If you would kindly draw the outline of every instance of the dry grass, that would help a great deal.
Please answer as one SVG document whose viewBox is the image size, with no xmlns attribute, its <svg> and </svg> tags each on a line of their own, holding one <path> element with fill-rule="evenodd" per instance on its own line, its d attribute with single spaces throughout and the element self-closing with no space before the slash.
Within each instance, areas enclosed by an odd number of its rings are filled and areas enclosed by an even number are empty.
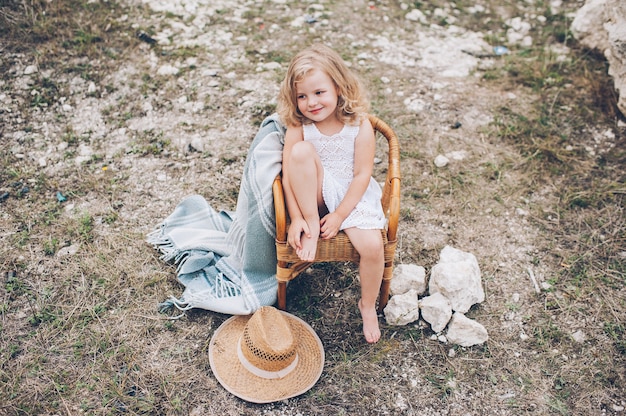
<svg viewBox="0 0 626 416">
<path fill-rule="evenodd" d="M 58 414 L 303 415 L 401 414 L 418 415 L 583 415 L 616 413 L 626 396 L 626 294 L 624 193 L 624 129 L 616 126 L 619 117 L 604 62 L 567 39 L 567 8 L 533 30 L 540 46 L 515 51 L 486 70 L 443 91 L 444 98 L 420 114 L 407 114 L 402 96 L 385 94 L 381 76 L 394 79 L 390 86 L 430 97 L 429 85 L 404 68 L 374 63 L 364 68 L 377 113 L 395 129 L 401 139 L 403 182 L 402 216 L 398 263 L 415 263 L 431 268 L 446 243 L 474 253 L 480 262 L 487 299 L 467 314 L 487 327 L 491 339 L 484 345 L 466 348 L 430 340 L 432 333 L 425 325 L 383 326 L 383 339 L 371 347 L 362 339 L 356 300 L 360 291 L 355 268 L 347 264 L 320 265 L 289 285 L 288 309 L 310 323 L 320 335 L 326 351 L 326 367 L 317 385 L 301 397 L 270 405 L 251 405 L 228 394 L 212 376 L 207 353 L 212 332 L 228 317 L 207 311 L 191 311 L 178 321 L 157 312 L 157 304 L 170 294 L 181 294 L 172 266 L 161 263 L 156 252 L 144 242 L 146 232 L 172 210 L 185 194 L 199 192 L 218 208 L 233 209 L 247 146 L 260 120 L 274 109 L 271 98 L 247 104 L 259 84 L 243 85 L 238 81 L 258 78 L 260 83 L 278 83 L 283 72 L 255 71 L 260 62 L 286 62 L 303 41 L 330 40 L 348 61 L 357 62 L 358 52 L 371 52 L 356 39 L 333 34 L 369 32 L 404 42 L 414 41 L 413 23 L 407 24 L 401 6 L 380 4 L 364 14 L 361 2 L 326 3 L 328 25 L 291 37 L 290 21 L 312 9 L 294 4 L 287 10 L 278 3 L 256 4 L 236 16 L 226 5 L 211 16 L 211 28 L 248 37 L 244 60 L 206 47 L 149 45 L 135 35 L 139 31 L 155 37 L 163 26 L 192 22 L 194 17 L 153 12 L 135 5 L 67 0 L 51 2 L 7 1 L 0 4 L 2 92 L 11 98 L 2 114 L 0 160 L 0 214 L 0 415 Z M 456 1 L 460 25 L 490 32 L 493 42 L 502 42 L 502 16 L 522 14 L 524 5 L 488 1 L 483 19 L 463 12 L 473 4 Z M 87 130 L 61 110 L 60 96 L 100 113 L 108 133 L 100 135 L 96 121 Z M 469 149 L 468 158 L 441 170 L 430 163 L 436 154 L 460 148 Z M 178 63 L 198 58 L 175 77 L 159 76 L 148 62 Z M 196 133 L 211 139 L 212 146 L 198 151 L 180 150 L 178 139 Z M 175 128 L 133 127 L 151 113 L 170 118 Z M 25 89 L 19 88 L 21 62 L 38 64 L 39 72 Z M 547 46 L 564 42 L 574 47 L 571 60 L 560 63 Z M 48 145 L 60 158 L 43 168 L 34 155 L 44 154 Z M 469 128 L 474 114 L 493 114 L 493 123 Z M 529 267 L 547 287 L 536 294 L 527 273 Z M 86 144 L 94 150 L 85 161 L 74 163 Z M 431 14 L 448 3 L 419 4 Z M 392 19 L 389 27 L 380 29 L 379 11 Z M 261 30 L 259 16 L 266 27 L 281 26 L 274 35 Z M 220 76 L 202 75 L 202 69 L 220 68 Z M 616 134 L 614 140 L 597 141 L 606 130 Z M 217 78 L 219 85 L 207 93 L 204 83 Z M 587 341 L 577 343 L 571 335 L 583 330 Z M 204 105 L 198 112 L 183 105 L 196 101 Z M 524 218 L 513 214 L 520 206 L 529 212 Z M 134 132 L 120 141 L 121 130 Z M 512 91 L 517 100 L 501 98 Z M 449 128 L 461 119 L 462 129 Z M 98 88 L 88 93 L 89 81 Z M 60 203 L 57 191 L 68 199 Z"/>
</svg>

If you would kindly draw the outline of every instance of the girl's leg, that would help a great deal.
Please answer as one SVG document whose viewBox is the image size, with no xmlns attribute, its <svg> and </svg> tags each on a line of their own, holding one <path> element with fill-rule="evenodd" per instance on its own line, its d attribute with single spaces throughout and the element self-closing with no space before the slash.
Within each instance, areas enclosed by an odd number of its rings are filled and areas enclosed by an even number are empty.
<svg viewBox="0 0 626 416">
<path fill-rule="evenodd" d="M 384 269 L 384 247 L 381 232 L 380 230 L 368 230 L 353 228 L 349 228 L 344 230 L 360 256 L 359 270 L 361 289 L 361 298 L 359 302 L 359 307 L 363 321 L 363 333 L 368 343 L 374 343 L 378 341 L 381 335 L 378 322 L 378 317 L 376 309 L 376 301 L 378 297 L 382 280 Z"/>
<path fill-rule="evenodd" d="M 315 257 L 320 230 L 320 220 L 319 207 L 323 205 L 322 189 L 323 173 L 323 168 L 319 157 L 313 145 L 304 141 L 295 143 L 291 151 L 289 165 L 292 170 L 289 174 L 291 188 L 301 213 L 309 228 L 310 232 L 310 238 L 303 234 L 301 238 L 302 249 L 295 251 L 300 259 L 306 261 L 313 261 Z"/>
</svg>

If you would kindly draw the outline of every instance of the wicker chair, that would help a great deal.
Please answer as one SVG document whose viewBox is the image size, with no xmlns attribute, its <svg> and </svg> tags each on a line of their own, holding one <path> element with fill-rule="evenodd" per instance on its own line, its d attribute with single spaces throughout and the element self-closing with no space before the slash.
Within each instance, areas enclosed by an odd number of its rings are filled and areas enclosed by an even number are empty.
<svg viewBox="0 0 626 416">
<path fill-rule="evenodd" d="M 294 249 L 287 243 L 287 233 L 289 222 L 280 174 L 273 182 L 273 191 L 276 221 L 277 278 L 278 282 L 278 308 L 286 310 L 286 284 L 314 263 L 322 262 L 349 261 L 358 263 L 359 256 L 345 233 L 341 231 L 334 238 L 327 240 L 319 239 L 315 260 L 311 262 L 301 261 L 296 254 Z M 384 245 L 384 258 L 385 264 L 378 304 L 378 311 L 382 312 L 386 305 L 389 297 L 389 288 L 393 270 L 393 264 L 397 242 L 397 229 L 399 220 L 400 202 L 400 162 L 398 138 L 392 129 L 384 122 L 375 116 L 370 115 L 369 119 L 375 131 L 379 133 L 387 139 L 388 147 L 388 167 L 382 195 L 382 206 L 388 220 L 386 230 L 382 230 Z"/>
</svg>

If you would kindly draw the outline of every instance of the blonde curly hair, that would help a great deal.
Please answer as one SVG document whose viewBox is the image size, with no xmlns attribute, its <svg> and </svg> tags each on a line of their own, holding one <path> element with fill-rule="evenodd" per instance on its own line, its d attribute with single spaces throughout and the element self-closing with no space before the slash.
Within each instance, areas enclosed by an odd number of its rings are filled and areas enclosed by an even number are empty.
<svg viewBox="0 0 626 416">
<path fill-rule="evenodd" d="M 288 68 L 287 73 L 281 85 L 278 100 L 277 110 L 282 122 L 289 126 L 294 126 L 311 123 L 299 110 L 297 104 L 297 91 L 296 84 L 304 79 L 314 69 L 322 70 L 330 77 L 337 89 L 338 95 L 338 102 L 336 112 L 337 118 L 344 123 L 353 125 L 369 111 L 369 102 L 360 80 L 348 67 L 339 54 L 324 44 L 314 44 L 303 50 L 293 58 Z"/>
</svg>

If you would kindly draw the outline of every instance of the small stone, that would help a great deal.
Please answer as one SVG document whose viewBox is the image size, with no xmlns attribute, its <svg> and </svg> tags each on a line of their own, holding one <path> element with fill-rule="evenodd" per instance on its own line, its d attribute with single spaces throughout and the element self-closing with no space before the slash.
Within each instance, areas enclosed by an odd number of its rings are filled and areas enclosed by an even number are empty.
<svg viewBox="0 0 626 416">
<path fill-rule="evenodd" d="M 516 208 L 515 213 L 516 211 L 516 215 L 521 216 L 528 216 L 529 214 L 529 212 L 521 208 Z"/>
<path fill-rule="evenodd" d="M 583 343 L 587 338 L 585 333 L 581 330 L 578 330 L 572 334 L 572 338 L 575 339 L 573 340 L 579 343 Z"/>
<path fill-rule="evenodd" d="M 449 159 L 443 155 L 438 155 L 434 160 L 434 162 L 435 166 L 440 167 L 438 168 L 444 167 L 449 163 Z"/>
<path fill-rule="evenodd" d="M 63 257 L 73 255 L 77 253 L 79 246 L 75 244 L 69 246 L 61 248 L 57 253 L 58 258 L 59 257 Z"/>
<path fill-rule="evenodd" d="M 178 74 L 179 70 L 179 69 L 171 65 L 163 65 L 157 70 L 157 74 L 160 75 L 164 76 L 169 75 L 174 75 Z"/>
<path fill-rule="evenodd" d="M 38 72 L 38 69 L 36 65 L 28 65 L 24 70 L 24 75 L 30 75 Z"/>
<path fill-rule="evenodd" d="M 423 23 L 423 24 L 427 23 L 426 18 L 423 12 L 422 12 L 418 9 L 414 9 L 407 13 L 405 17 L 408 20 Z"/>
</svg>

